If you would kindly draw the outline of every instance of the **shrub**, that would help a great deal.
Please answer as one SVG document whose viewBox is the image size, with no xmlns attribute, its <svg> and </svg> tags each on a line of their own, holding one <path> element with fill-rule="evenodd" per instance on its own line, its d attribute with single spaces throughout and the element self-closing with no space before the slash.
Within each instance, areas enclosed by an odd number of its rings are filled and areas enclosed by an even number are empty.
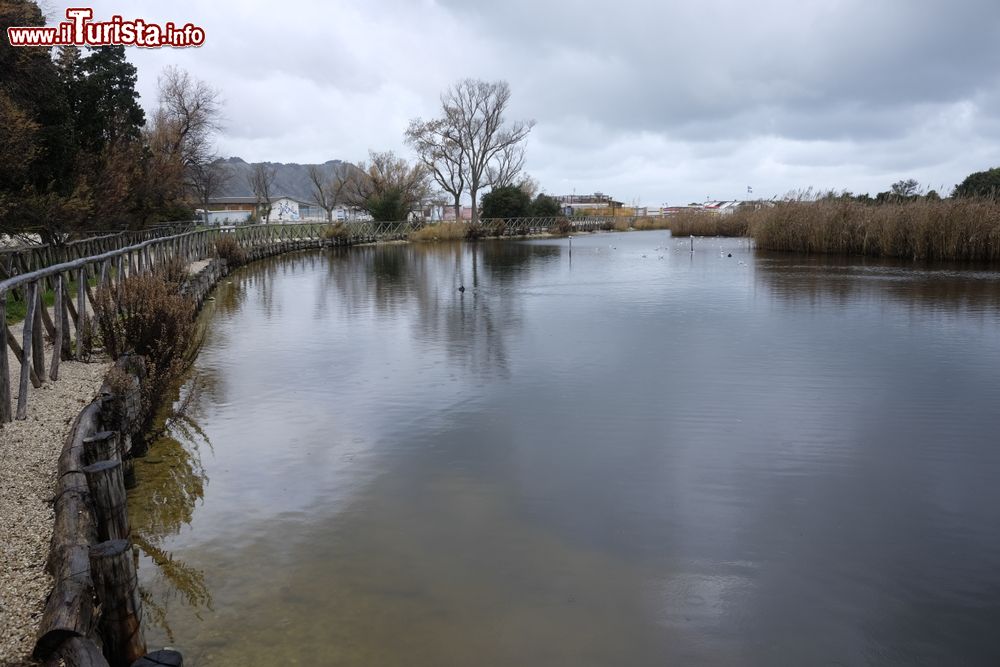
<svg viewBox="0 0 1000 667">
<path fill-rule="evenodd" d="M 573 224 L 566 218 L 561 218 L 548 228 L 548 234 L 563 236 L 570 234 L 573 230 Z"/>
<path fill-rule="evenodd" d="M 345 240 L 350 236 L 350 231 L 346 223 L 342 222 L 337 222 L 325 227 L 322 231 L 322 236 L 324 239 L 335 240 Z"/>
<path fill-rule="evenodd" d="M 409 240 L 414 241 L 441 241 L 460 240 L 466 237 L 466 224 L 453 222 L 440 222 L 426 225 L 419 229 L 409 234 Z"/>
<path fill-rule="evenodd" d="M 156 265 L 153 270 L 156 275 L 169 284 L 174 286 L 179 290 L 184 286 L 190 276 L 188 263 L 178 256 L 174 256 L 169 259 Z"/>
<path fill-rule="evenodd" d="M 229 268 L 234 268 L 246 263 L 246 256 L 245 251 L 241 248 L 235 234 L 223 234 L 215 241 L 215 248 L 217 256 L 221 259 L 225 260 Z"/>
<path fill-rule="evenodd" d="M 143 357 L 146 375 L 142 390 L 142 412 L 150 419 L 160 401 L 170 386 L 180 378 L 187 366 L 196 331 L 194 319 L 195 305 L 193 301 L 180 293 L 175 284 L 154 273 L 144 273 L 125 279 L 119 288 L 102 287 L 96 294 L 95 316 L 105 349 L 114 360 L 130 353 Z"/>
</svg>

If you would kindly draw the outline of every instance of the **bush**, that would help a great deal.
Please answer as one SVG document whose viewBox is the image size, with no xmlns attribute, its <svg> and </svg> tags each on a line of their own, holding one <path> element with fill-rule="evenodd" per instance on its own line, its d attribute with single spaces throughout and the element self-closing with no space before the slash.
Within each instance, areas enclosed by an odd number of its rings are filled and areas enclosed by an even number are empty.
<svg viewBox="0 0 1000 667">
<path fill-rule="evenodd" d="M 215 241 L 215 249 L 218 257 L 226 261 L 227 265 L 230 269 L 238 267 L 246 262 L 246 253 L 239 244 L 238 240 L 234 234 L 223 234 Z"/>
<path fill-rule="evenodd" d="M 425 225 L 420 229 L 410 233 L 409 238 L 410 241 L 441 241 L 460 240 L 466 237 L 466 226 L 464 223 L 448 222 L 440 222 Z"/>
<path fill-rule="evenodd" d="M 548 228 L 548 233 L 553 235 L 564 236 L 570 234 L 573 230 L 573 224 L 566 218 L 561 218 Z"/>
<path fill-rule="evenodd" d="M 347 224 L 343 222 L 337 222 L 325 227 L 322 231 L 322 238 L 330 240 L 346 240 L 350 234 Z"/>
<path fill-rule="evenodd" d="M 153 270 L 156 275 L 169 284 L 174 286 L 179 290 L 184 286 L 190 276 L 188 264 L 179 256 L 174 256 L 169 259 L 156 265 Z"/>
<path fill-rule="evenodd" d="M 536 197 L 531 206 L 532 215 L 536 217 L 555 217 L 560 215 L 562 210 L 558 200 L 545 194 L 540 193 Z"/>
<path fill-rule="evenodd" d="M 119 288 L 102 287 L 96 294 L 95 317 L 105 350 L 115 360 L 127 354 L 140 355 L 144 360 L 146 380 L 142 388 L 142 400 L 143 414 L 150 418 L 170 386 L 179 379 L 188 365 L 189 353 L 193 349 L 196 329 L 194 320 L 195 306 L 193 300 L 181 294 L 175 284 L 154 273 L 144 273 L 125 279 Z"/>
<path fill-rule="evenodd" d="M 501 218 L 514 218 L 527 217 L 532 214 L 532 202 L 530 196 L 518 186 L 505 186 L 496 188 L 483 196 L 481 204 L 481 215 L 482 219 Z"/>
</svg>

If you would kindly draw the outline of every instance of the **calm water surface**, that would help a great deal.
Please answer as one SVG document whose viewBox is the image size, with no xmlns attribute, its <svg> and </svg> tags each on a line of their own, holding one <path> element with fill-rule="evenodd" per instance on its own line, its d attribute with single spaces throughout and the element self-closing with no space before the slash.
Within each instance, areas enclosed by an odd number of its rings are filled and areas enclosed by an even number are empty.
<svg viewBox="0 0 1000 667">
<path fill-rule="evenodd" d="M 465 245 L 392 245 L 286 256 L 237 271 L 205 314 L 210 329 L 194 375 L 182 393 L 190 408 L 140 465 L 130 505 L 144 555 L 140 565 L 150 645 L 177 644 L 192 665 L 992 665 L 1000 659 L 1000 274 L 979 269 L 755 253 L 741 240 L 671 240 L 664 231 L 576 237 L 571 257 L 566 239 Z"/>
</svg>

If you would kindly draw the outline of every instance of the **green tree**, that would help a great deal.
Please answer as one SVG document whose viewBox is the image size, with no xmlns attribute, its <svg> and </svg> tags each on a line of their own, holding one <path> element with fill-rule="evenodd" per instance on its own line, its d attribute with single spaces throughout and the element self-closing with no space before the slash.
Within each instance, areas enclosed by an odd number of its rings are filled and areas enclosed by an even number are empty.
<svg viewBox="0 0 1000 667">
<path fill-rule="evenodd" d="M 560 204 L 556 199 L 540 192 L 532 203 L 532 215 L 539 217 L 552 217 L 560 215 L 562 210 Z"/>
<path fill-rule="evenodd" d="M 43 225 L 43 229 L 34 229 L 51 241 L 53 215 L 63 219 L 63 205 L 67 208 L 66 218 L 76 221 L 80 203 L 85 203 L 86 193 L 76 174 L 72 137 L 72 119 L 58 71 L 47 47 L 2 47 L 0 52 L 0 145 L 0 230 L 14 233 Z M 6 36 L 6 28 L 13 26 L 45 26 L 45 19 L 37 3 L 24 0 L 4 0 L 0 5 L 0 34 Z"/>
<path fill-rule="evenodd" d="M 139 96 L 136 90 L 137 70 L 126 58 L 124 46 L 105 46 L 96 48 L 89 48 L 86 56 L 72 56 L 71 46 L 59 53 L 60 76 L 64 83 L 74 122 L 75 140 L 78 148 L 98 155 L 110 145 L 125 142 L 139 142 L 146 115 L 138 102 Z"/>
<path fill-rule="evenodd" d="M 896 196 L 902 198 L 911 198 L 918 195 L 919 187 L 919 182 L 912 178 L 910 179 L 901 180 L 892 184 L 891 189 L 891 193 Z"/>
<path fill-rule="evenodd" d="M 992 168 L 986 171 L 978 172 L 968 175 L 954 190 L 951 196 L 958 197 L 997 197 L 1000 193 L 1000 168 Z"/>
<path fill-rule="evenodd" d="M 481 217 L 485 219 L 494 218 L 512 218 L 527 217 L 532 214 L 532 203 L 530 197 L 524 190 L 517 186 L 504 186 L 492 190 L 482 197 L 482 206 Z"/>
</svg>

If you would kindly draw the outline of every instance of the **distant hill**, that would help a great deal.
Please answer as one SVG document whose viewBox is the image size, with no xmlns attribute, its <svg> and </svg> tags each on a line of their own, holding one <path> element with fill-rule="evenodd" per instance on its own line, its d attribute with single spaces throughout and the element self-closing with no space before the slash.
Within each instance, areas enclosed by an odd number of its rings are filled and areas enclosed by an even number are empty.
<svg viewBox="0 0 1000 667">
<path fill-rule="evenodd" d="M 292 163 L 265 163 L 277 168 L 273 190 L 273 196 L 287 196 L 297 199 L 311 202 L 315 200 L 312 183 L 309 178 L 308 169 L 312 165 Z M 250 197 L 254 195 L 248 181 L 253 165 L 238 157 L 233 157 L 219 161 L 230 173 L 229 179 L 220 189 L 216 197 Z M 318 166 L 328 175 L 332 176 L 334 170 L 341 175 L 350 169 L 357 169 L 352 164 L 338 160 L 330 160 Z"/>
</svg>

